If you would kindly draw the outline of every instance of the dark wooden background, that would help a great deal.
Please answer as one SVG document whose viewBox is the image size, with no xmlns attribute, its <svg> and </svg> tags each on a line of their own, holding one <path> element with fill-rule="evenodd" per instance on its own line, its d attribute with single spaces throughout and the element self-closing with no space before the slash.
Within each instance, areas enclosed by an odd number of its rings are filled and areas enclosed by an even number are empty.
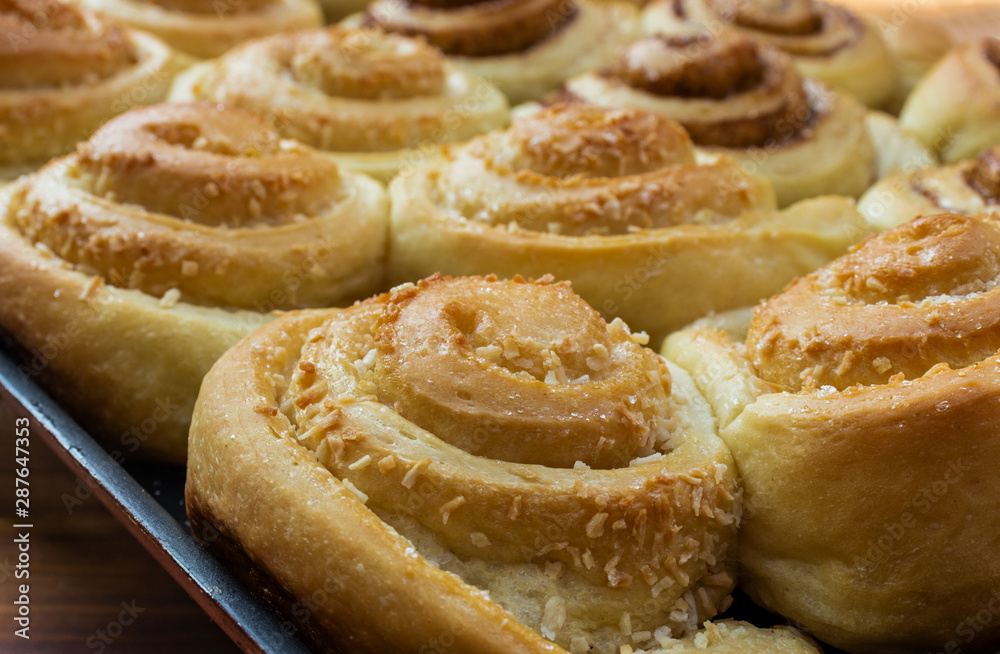
<svg viewBox="0 0 1000 654">
<path fill-rule="evenodd" d="M 0 442 L 7 444 L 0 456 L 0 607 L 0 652 L 63 653 L 87 652 L 115 654 L 136 653 L 193 653 L 236 654 L 239 650 L 93 495 L 67 509 L 64 495 L 75 497 L 79 482 L 41 440 L 33 437 L 30 450 L 30 505 L 31 511 L 30 580 L 19 580 L 14 577 L 17 554 L 13 531 L 14 467 L 14 417 L 6 406 L 0 406 Z M 30 583 L 30 641 L 14 636 L 17 588 L 20 583 Z M 125 604 L 137 614 L 129 625 L 117 625 Z M 125 612 L 123 623 L 132 617 Z M 105 640 L 97 632 L 103 629 Z"/>
</svg>

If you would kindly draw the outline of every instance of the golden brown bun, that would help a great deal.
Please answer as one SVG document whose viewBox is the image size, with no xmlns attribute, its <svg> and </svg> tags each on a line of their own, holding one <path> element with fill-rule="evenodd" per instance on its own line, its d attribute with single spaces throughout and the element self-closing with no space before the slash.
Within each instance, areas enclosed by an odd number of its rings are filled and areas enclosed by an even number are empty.
<svg viewBox="0 0 1000 654">
<path fill-rule="evenodd" d="M 636 9 L 632 6 L 617 2 L 593 3 L 588 0 L 477 0 L 454 2 L 435 0 L 418 0 L 402 4 L 393 0 L 374 0 L 363 15 L 348 19 L 347 24 L 364 24 L 392 32 L 423 37 L 432 45 L 441 49 L 454 64 L 497 85 L 514 104 L 536 99 L 556 88 L 568 77 L 605 64 L 614 58 L 616 49 L 634 38 L 636 26 Z"/>
<path fill-rule="evenodd" d="M 898 174 L 885 179 L 868 191 L 859 203 L 859 209 L 871 223 L 880 229 L 887 229 L 903 224 L 918 216 L 950 211 L 970 215 L 1000 212 L 1000 145 L 987 150 L 976 159 L 963 161 L 952 165 L 934 169 Z"/>
<path fill-rule="evenodd" d="M 72 154 L 4 188 L 0 200 L 0 324 L 35 356 L 23 371 L 30 376 L 42 373 L 51 391 L 113 448 L 137 425 L 143 429 L 140 456 L 183 462 L 187 428 L 201 378 L 220 354 L 256 326 L 274 309 L 330 305 L 372 292 L 381 283 L 388 204 L 383 190 L 376 181 L 342 171 L 326 156 L 290 141 L 281 141 L 262 119 L 246 112 L 220 106 L 171 104 L 133 110 L 111 121 Z"/>
<path fill-rule="evenodd" d="M 893 97 L 897 83 L 894 62 L 874 23 L 842 7 L 813 0 L 790 0 L 779 2 L 746 2 L 742 0 L 658 0 L 645 7 L 641 17 L 641 30 L 647 34 L 688 35 L 705 32 L 715 35 L 731 32 L 789 53 L 802 74 L 854 96 L 868 107 L 883 108 Z"/>
<path fill-rule="evenodd" d="M 343 165 L 385 181 L 438 151 L 443 144 L 464 141 L 508 122 L 508 102 L 496 88 L 480 78 L 455 68 L 435 49 L 417 40 L 367 29 L 353 29 L 334 26 L 326 29 L 287 33 L 247 43 L 215 61 L 198 64 L 179 76 L 171 91 L 171 100 L 207 100 L 223 102 L 254 110 L 267 117 L 283 135 L 330 152 Z"/>
<path fill-rule="evenodd" d="M 682 635 L 717 613 L 733 586 L 726 565 L 739 517 L 740 498 L 731 458 L 714 432 L 709 411 L 686 374 L 641 345 L 620 320 L 608 324 L 563 283 L 434 277 L 336 312 L 299 312 L 273 321 L 228 352 L 205 379 L 192 426 L 186 495 L 193 533 L 230 563 L 251 560 L 255 571 L 240 569 L 243 578 L 256 578 L 286 612 L 310 601 L 307 631 L 320 651 L 416 652 L 432 639 L 448 633 L 456 651 L 484 653 L 588 651 L 617 654 L 622 644 L 656 645 L 656 636 Z"/>
<path fill-rule="evenodd" d="M 1000 39 L 988 38 L 958 46 L 945 57 L 922 79 L 908 99 L 900 116 L 901 124 L 930 147 L 936 150 L 945 164 L 974 157 L 985 149 L 1000 143 Z"/>
<path fill-rule="evenodd" d="M 943 214 L 921 218 L 876 237 L 757 308 L 745 343 L 734 344 L 723 331 L 682 331 L 667 340 L 664 351 L 689 370 L 715 410 L 723 436 L 736 458 L 746 490 L 747 516 L 740 532 L 744 587 L 754 599 L 806 628 L 823 641 L 852 652 L 994 651 L 1000 643 L 1000 626 L 975 616 L 998 603 L 1000 560 L 988 554 L 1000 530 L 1000 483 L 994 470 L 1000 458 L 1000 285 L 1000 219 Z"/>
<path fill-rule="evenodd" d="M 935 162 L 933 155 L 917 140 L 906 136 L 890 117 L 870 114 L 858 101 L 801 77 L 787 55 L 733 32 L 723 32 L 715 38 L 707 34 L 646 37 L 623 49 L 614 65 L 570 79 L 554 97 L 563 100 L 577 100 L 613 108 L 632 107 L 663 114 L 680 122 L 704 151 L 732 157 L 744 171 L 760 174 L 774 185 L 780 207 L 828 193 L 858 197 L 880 176 L 901 167 L 913 168 Z"/>
<path fill-rule="evenodd" d="M 108 119 L 134 106 L 154 103 L 163 99 L 178 65 L 175 55 L 165 44 L 146 34 L 127 29 L 86 9 L 53 0 L 5 0 L 0 6 L 0 119 L 0 182 L 38 167 L 54 156 L 69 152 Z"/>
<path fill-rule="evenodd" d="M 573 281 L 574 290 L 608 317 L 621 317 L 634 329 L 648 331 L 654 343 L 670 332 L 710 312 L 749 305 L 775 292 L 794 277 L 816 269 L 868 233 L 851 201 L 827 197 L 780 212 L 774 210 L 773 192 L 763 179 L 745 174 L 730 159 L 697 157 L 686 134 L 677 124 L 658 115 L 634 110 L 607 110 L 585 104 L 559 105 L 517 120 L 510 130 L 493 133 L 395 180 L 389 189 L 393 202 L 389 270 L 392 283 L 417 279 L 437 271 L 450 274 L 553 275 Z"/>
<path fill-rule="evenodd" d="M 86 5 L 136 28 L 152 33 L 176 49 L 199 58 L 216 57 L 245 41 L 289 30 L 314 28 L 322 26 L 321 12 L 314 0 L 79 0 Z"/>
</svg>

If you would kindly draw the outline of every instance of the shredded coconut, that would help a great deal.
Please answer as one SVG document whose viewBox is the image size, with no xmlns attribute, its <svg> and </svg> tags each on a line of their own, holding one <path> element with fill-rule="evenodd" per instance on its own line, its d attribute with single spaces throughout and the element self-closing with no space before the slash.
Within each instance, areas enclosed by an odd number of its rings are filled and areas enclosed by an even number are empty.
<svg viewBox="0 0 1000 654">
<path fill-rule="evenodd" d="M 564 625 L 566 618 L 566 601 L 562 598 L 558 596 L 552 596 L 546 603 L 544 610 L 541 626 L 541 632 L 544 637 L 552 641 Z"/>
<path fill-rule="evenodd" d="M 177 305 L 181 297 L 181 292 L 175 288 L 171 288 L 162 297 L 159 302 L 159 306 L 164 309 L 171 309 Z"/>
</svg>

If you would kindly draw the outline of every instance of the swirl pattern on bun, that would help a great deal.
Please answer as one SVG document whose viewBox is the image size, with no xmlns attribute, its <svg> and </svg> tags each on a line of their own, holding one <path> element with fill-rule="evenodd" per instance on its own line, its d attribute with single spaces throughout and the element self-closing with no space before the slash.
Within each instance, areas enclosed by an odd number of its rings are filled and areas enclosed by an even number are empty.
<svg viewBox="0 0 1000 654">
<path fill-rule="evenodd" d="M 167 46 L 149 35 L 126 29 L 119 24 L 85 9 L 53 0 L 3 0 L 0 4 L 0 33 L 4 34 L 0 48 L 0 180 L 12 178 L 39 166 L 50 158 L 70 151 L 107 120 L 135 105 L 156 103 L 164 98 L 177 65 L 174 54 Z"/>
<path fill-rule="evenodd" d="M 457 65 L 496 84 L 514 104 L 535 99 L 554 89 L 567 77 L 604 64 L 612 59 L 618 47 L 628 42 L 635 33 L 636 8 L 622 3 L 593 3 L 588 0 L 417 0 L 408 3 L 395 0 L 374 0 L 362 16 L 351 20 L 391 32 L 422 37 L 441 50 Z"/>
<path fill-rule="evenodd" d="M 177 50 L 199 58 L 217 57 L 242 42 L 289 30 L 315 28 L 322 26 L 321 12 L 312 0 L 165 0 L 80 0 L 87 6 L 120 20 L 130 26 L 154 34 Z"/>
<path fill-rule="evenodd" d="M 1000 146 L 987 149 L 978 158 L 939 168 L 892 175 L 875 185 L 860 199 L 859 208 L 870 223 L 883 230 L 898 226 L 919 216 L 945 212 L 954 212 L 968 215 L 1000 213 Z"/>
<path fill-rule="evenodd" d="M 676 123 L 656 114 L 631 109 L 609 110 L 585 104 L 557 105 L 516 120 L 510 130 L 489 134 L 395 180 L 389 188 L 393 203 L 389 268 L 391 281 L 397 283 L 442 271 L 449 274 L 553 275 L 572 281 L 574 290 L 609 317 L 621 317 L 633 328 L 648 331 L 654 340 L 706 314 L 751 304 L 777 291 L 791 279 L 821 266 L 867 233 L 849 200 L 829 197 L 782 212 L 775 211 L 773 191 L 763 178 L 745 174 L 728 158 L 697 155 L 685 131 Z"/>
<path fill-rule="evenodd" d="M 643 33 L 675 35 L 706 32 L 716 35 L 730 31 L 761 44 L 777 48 L 789 54 L 802 74 L 854 96 L 868 107 L 877 108 L 885 106 L 895 94 L 897 80 L 892 58 L 875 24 L 845 8 L 815 0 L 769 0 L 749 2 L 742 0 L 656 0 L 643 11 L 641 21 Z"/>
<path fill-rule="evenodd" d="M 419 40 L 377 31 L 333 26 L 325 29 L 282 34 L 245 44 L 217 60 L 197 65 L 180 75 L 170 94 L 173 100 L 215 100 L 251 109 L 267 117 L 283 135 L 330 152 L 341 164 L 384 180 L 438 151 L 443 144 L 464 141 L 508 122 L 508 103 L 500 92 L 481 78 L 462 71 L 444 59 L 438 51 Z"/>
<path fill-rule="evenodd" d="M 661 113 L 681 123 L 697 145 L 710 152 L 733 157 L 743 168 L 771 180 L 782 206 L 827 193 L 858 197 L 877 179 L 900 164 L 912 167 L 933 162 L 933 156 L 915 139 L 906 137 L 890 117 L 872 114 L 852 98 L 802 77 L 785 54 L 728 31 L 716 37 L 705 34 L 647 37 L 626 47 L 613 65 L 570 79 L 554 97 L 559 100 L 581 101 L 613 108 L 632 107 Z"/>
<path fill-rule="evenodd" d="M 400 287 L 340 312 L 301 312 L 277 320 L 229 352 L 207 378 L 194 421 L 186 491 L 194 534 L 210 529 L 224 536 L 207 544 L 239 568 L 231 543 L 239 543 L 259 569 L 254 579 L 268 579 L 284 590 L 276 597 L 309 598 L 324 578 L 338 579 L 308 618 L 319 650 L 414 651 L 442 631 L 453 634 L 457 650 L 482 652 L 617 651 L 626 641 L 656 645 L 654 633 L 683 635 L 717 613 L 733 586 L 726 565 L 739 517 L 739 493 L 731 460 L 713 431 L 707 408 L 685 374 L 643 346 L 620 320 L 608 324 L 565 284 L 474 278 L 434 278 Z"/>
<path fill-rule="evenodd" d="M 681 332 L 668 339 L 664 352 L 690 371 L 720 420 L 721 434 L 737 459 L 747 495 L 747 517 L 741 529 L 741 561 L 746 591 L 761 604 L 799 623 L 825 642 L 853 652 L 903 652 L 945 648 L 962 622 L 992 601 L 1000 580 L 1000 565 L 982 551 L 999 530 L 1000 485 L 993 471 L 1000 456 L 997 428 L 1000 423 L 1000 222 L 996 217 L 942 214 L 920 218 L 873 238 L 759 307 L 738 342 L 723 332 L 706 329 Z M 994 649 L 1000 641 L 995 624 L 980 631 L 976 648 Z"/>
<path fill-rule="evenodd" d="M 900 116 L 901 124 L 939 154 L 945 164 L 975 157 L 985 149 L 1000 143 L 1000 39 L 986 38 L 958 46 L 939 62 L 919 83 L 908 99 Z"/>
<path fill-rule="evenodd" d="M 381 284 L 388 202 L 379 183 L 343 170 L 323 154 L 281 138 L 259 117 L 243 111 L 214 105 L 167 104 L 130 111 L 110 122 L 72 154 L 5 188 L 0 196 L 0 324 L 31 351 L 59 341 L 58 353 L 37 370 L 61 399 L 99 433 L 113 438 L 152 415 L 163 401 L 175 407 L 142 448 L 147 456 L 183 461 L 190 414 L 200 381 L 217 356 L 274 310 L 329 305 L 369 294 Z"/>
</svg>

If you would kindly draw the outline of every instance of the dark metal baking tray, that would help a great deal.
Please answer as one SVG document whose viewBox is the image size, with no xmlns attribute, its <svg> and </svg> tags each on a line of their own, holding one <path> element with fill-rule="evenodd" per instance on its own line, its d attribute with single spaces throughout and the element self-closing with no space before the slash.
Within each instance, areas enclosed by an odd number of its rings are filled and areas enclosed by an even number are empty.
<svg viewBox="0 0 1000 654">
<path fill-rule="evenodd" d="M 15 361 L 20 360 L 18 348 L 4 335 L 0 334 L 0 395 L 19 416 L 29 418 L 32 438 L 45 442 L 78 478 L 83 481 L 109 510 L 243 651 L 254 654 L 308 654 L 308 650 L 289 631 L 289 626 L 264 607 L 210 555 L 197 544 L 189 532 L 184 507 L 184 469 L 178 466 L 132 463 L 120 464 L 66 414 L 45 392 L 19 372 Z"/>
</svg>

